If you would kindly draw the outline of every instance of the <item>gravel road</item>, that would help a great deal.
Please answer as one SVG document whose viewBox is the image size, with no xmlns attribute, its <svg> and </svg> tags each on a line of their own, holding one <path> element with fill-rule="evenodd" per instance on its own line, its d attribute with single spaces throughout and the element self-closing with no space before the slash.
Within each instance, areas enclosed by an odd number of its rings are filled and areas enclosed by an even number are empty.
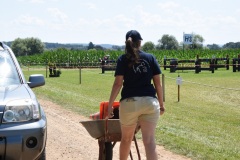
<svg viewBox="0 0 240 160">
<path fill-rule="evenodd" d="M 99 150 L 98 145 L 98 141 L 90 136 L 84 127 L 79 122 L 83 120 L 89 120 L 88 118 L 75 113 L 71 111 L 67 110 L 60 106 L 50 101 L 42 99 L 39 99 L 39 101 L 43 107 L 45 112 L 47 116 L 48 126 L 48 133 L 46 150 L 47 160 L 98 160 L 98 152 Z M 157 146 L 158 153 L 159 155 L 159 159 L 164 160 L 191 160 L 183 156 L 177 155 L 165 149 L 161 146 Z M 117 142 L 113 150 L 113 160 L 118 160 L 119 158 L 118 152 L 119 146 L 119 142 Z M 141 158 L 142 160 L 146 160 L 144 153 L 144 148 L 141 140 L 138 140 L 138 145 L 140 150 Z M 134 143 L 132 143 L 132 149 L 131 149 L 133 156 L 133 160 L 138 159 L 137 154 Z"/>
</svg>

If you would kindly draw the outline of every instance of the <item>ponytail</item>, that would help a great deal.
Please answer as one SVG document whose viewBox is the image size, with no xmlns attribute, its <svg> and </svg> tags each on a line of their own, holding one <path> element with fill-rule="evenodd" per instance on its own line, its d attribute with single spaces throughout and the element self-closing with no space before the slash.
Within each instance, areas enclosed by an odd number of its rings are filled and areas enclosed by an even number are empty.
<svg viewBox="0 0 240 160">
<path fill-rule="evenodd" d="M 132 41 L 132 38 L 130 37 L 126 40 L 125 45 L 126 43 L 125 52 L 128 62 L 128 67 L 130 68 L 135 64 L 139 62 L 139 50 L 141 43 L 141 41 L 135 41 L 137 42 Z"/>
</svg>

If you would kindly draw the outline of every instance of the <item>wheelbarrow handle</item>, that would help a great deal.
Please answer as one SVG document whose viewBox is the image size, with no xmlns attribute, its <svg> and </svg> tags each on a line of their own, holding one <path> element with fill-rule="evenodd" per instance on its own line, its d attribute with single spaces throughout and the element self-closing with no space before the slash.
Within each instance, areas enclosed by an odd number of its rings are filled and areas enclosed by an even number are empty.
<svg viewBox="0 0 240 160">
<path fill-rule="evenodd" d="M 106 119 L 105 122 L 104 133 L 105 131 L 105 139 L 106 141 L 109 137 L 108 136 L 108 119 Z"/>
</svg>

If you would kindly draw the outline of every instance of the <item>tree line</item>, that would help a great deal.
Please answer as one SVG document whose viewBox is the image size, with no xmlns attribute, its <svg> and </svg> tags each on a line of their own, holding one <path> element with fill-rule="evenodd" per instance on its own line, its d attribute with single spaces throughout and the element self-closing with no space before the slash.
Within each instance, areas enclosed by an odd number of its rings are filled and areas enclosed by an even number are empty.
<svg viewBox="0 0 240 160">
<path fill-rule="evenodd" d="M 40 39 L 31 37 L 32 38 L 26 38 L 24 39 L 18 38 L 11 42 L 4 42 L 11 47 L 16 56 L 21 56 L 39 54 L 43 53 L 46 50 L 55 50 L 53 49 L 63 48 L 71 50 L 109 50 L 109 48 L 105 48 L 104 46 L 98 45 L 94 45 L 92 41 L 91 43 L 90 41 L 88 45 L 78 44 L 66 44 L 42 42 Z M 146 51 L 153 50 L 174 50 L 183 49 L 183 44 L 185 49 L 208 49 L 212 50 L 229 49 L 239 49 L 240 47 L 240 42 L 229 42 L 225 44 L 222 46 L 220 46 L 216 44 L 209 44 L 205 46 L 203 46 L 204 39 L 201 35 L 197 34 L 194 34 L 193 40 L 193 44 L 189 45 L 185 45 L 181 41 L 180 44 L 174 36 L 168 34 L 164 34 L 158 41 L 157 45 L 150 41 L 143 44 L 142 45 L 142 50 Z M 112 45 L 112 49 L 111 47 L 110 50 L 124 50 L 125 46 L 124 45 L 122 46 Z"/>
</svg>

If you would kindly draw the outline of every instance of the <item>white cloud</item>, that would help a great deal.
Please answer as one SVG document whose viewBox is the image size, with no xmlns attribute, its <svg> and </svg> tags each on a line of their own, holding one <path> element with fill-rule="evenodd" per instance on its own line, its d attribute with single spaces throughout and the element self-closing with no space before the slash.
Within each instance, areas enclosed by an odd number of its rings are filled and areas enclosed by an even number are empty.
<svg viewBox="0 0 240 160">
<path fill-rule="evenodd" d="M 31 3 L 44 3 L 46 1 L 44 0 L 30 0 Z"/>
<path fill-rule="evenodd" d="M 88 9 L 93 9 L 93 10 L 97 9 L 97 8 L 96 4 L 92 3 L 86 3 Z"/>
<path fill-rule="evenodd" d="M 115 26 L 119 25 L 124 26 L 128 28 L 133 27 L 136 22 L 134 18 L 130 18 L 122 14 L 118 15 L 116 15 L 116 16 L 112 18 L 114 19 L 112 19 L 115 24 Z"/>
<path fill-rule="evenodd" d="M 61 11 L 57 8 L 48 8 L 48 11 L 54 19 L 55 22 L 60 23 L 66 23 L 66 22 L 68 18 L 68 17 L 65 13 Z"/>
<path fill-rule="evenodd" d="M 42 26 L 44 25 L 44 21 L 36 17 L 31 16 L 27 15 L 21 15 L 19 18 L 14 21 L 14 23 L 18 24 L 22 25 L 20 24 L 27 25 L 33 25 Z"/>
<path fill-rule="evenodd" d="M 45 3 L 45 0 L 18 0 L 19 2 L 23 2 L 36 3 Z"/>
<path fill-rule="evenodd" d="M 79 18 L 77 22 L 72 26 L 75 26 L 75 28 L 82 29 L 94 29 L 112 30 L 116 30 L 118 27 L 119 29 L 126 28 L 130 28 L 134 26 L 135 26 L 136 22 L 135 19 L 130 17 L 130 18 L 122 14 L 120 14 L 110 18 L 99 18 L 91 19 Z"/>
<path fill-rule="evenodd" d="M 180 6 L 176 3 L 174 2 L 169 1 L 171 2 L 159 3 L 156 5 L 159 6 L 160 9 L 167 11 L 168 10 L 172 10 L 177 8 Z"/>
<path fill-rule="evenodd" d="M 240 9 L 237 9 L 236 12 L 238 14 L 240 14 Z"/>
<path fill-rule="evenodd" d="M 171 12 L 169 9 L 166 14 L 166 12 L 161 10 L 161 11 L 153 13 L 150 11 L 146 11 L 144 7 L 140 6 L 136 6 L 138 7 L 134 10 L 136 10 L 138 14 L 136 16 L 137 19 L 141 19 L 140 20 L 139 26 L 140 25 L 147 27 L 154 27 L 154 29 L 157 25 L 159 28 L 167 26 L 169 27 L 173 27 L 180 26 L 184 24 L 183 22 L 182 15 L 177 13 L 178 12 Z"/>
</svg>

